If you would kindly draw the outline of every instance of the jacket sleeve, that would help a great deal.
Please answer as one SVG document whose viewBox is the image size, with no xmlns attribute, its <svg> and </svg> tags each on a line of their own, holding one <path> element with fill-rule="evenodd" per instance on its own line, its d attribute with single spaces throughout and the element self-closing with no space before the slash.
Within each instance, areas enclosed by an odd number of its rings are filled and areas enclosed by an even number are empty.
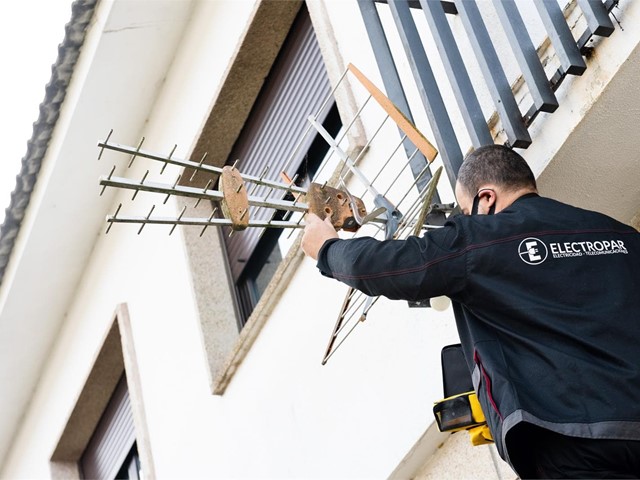
<svg viewBox="0 0 640 480">
<path fill-rule="evenodd" d="M 427 233 L 422 237 L 410 237 L 405 240 L 388 240 L 380 241 L 367 236 L 348 240 L 335 239 L 327 240 L 319 252 L 317 266 L 323 275 L 334 278 L 371 296 L 381 295 L 391 299 L 414 300 L 421 300 L 441 295 L 453 297 L 464 289 L 466 278 L 466 250 L 464 234 L 457 223 L 450 221 L 442 228 Z"/>
</svg>

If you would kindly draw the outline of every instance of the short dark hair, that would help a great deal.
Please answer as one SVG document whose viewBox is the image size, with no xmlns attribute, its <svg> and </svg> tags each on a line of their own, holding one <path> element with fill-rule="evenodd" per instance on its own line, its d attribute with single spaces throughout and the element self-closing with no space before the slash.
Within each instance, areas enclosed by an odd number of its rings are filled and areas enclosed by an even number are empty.
<svg viewBox="0 0 640 480">
<path fill-rule="evenodd" d="M 492 183 L 510 191 L 517 190 L 521 188 L 531 187 L 537 189 L 536 181 L 532 171 L 522 156 L 506 146 L 500 145 L 487 145 L 478 148 L 467 155 L 458 173 L 458 182 L 473 197 L 483 184 Z"/>
</svg>

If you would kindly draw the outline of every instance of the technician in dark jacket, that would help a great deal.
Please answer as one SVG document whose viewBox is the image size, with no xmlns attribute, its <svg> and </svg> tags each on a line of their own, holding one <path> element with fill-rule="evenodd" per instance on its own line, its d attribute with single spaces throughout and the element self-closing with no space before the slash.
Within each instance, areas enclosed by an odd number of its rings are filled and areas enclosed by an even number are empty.
<svg viewBox="0 0 640 480">
<path fill-rule="evenodd" d="M 451 218 L 443 228 L 403 240 L 379 241 L 368 237 L 341 241 L 330 224 L 310 214 L 301 246 L 307 254 L 317 259 L 320 272 L 371 295 L 383 295 L 392 299 L 419 300 L 444 295 L 451 298 L 461 341 L 475 387 L 499 452 L 522 478 L 640 478 L 640 234 L 634 229 L 604 215 L 538 196 L 534 176 L 522 157 L 506 147 L 494 145 L 478 149 L 467 157 L 459 172 L 456 195 L 463 214 Z"/>
</svg>

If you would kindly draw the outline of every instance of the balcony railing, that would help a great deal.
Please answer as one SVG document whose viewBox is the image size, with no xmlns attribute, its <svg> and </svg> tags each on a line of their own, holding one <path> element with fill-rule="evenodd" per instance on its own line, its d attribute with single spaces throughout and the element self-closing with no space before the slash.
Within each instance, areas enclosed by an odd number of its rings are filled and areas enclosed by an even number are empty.
<svg viewBox="0 0 640 480">
<path fill-rule="evenodd" d="M 485 84 L 508 145 L 517 148 L 527 148 L 532 142 L 528 128 L 540 112 L 553 112 L 559 107 L 555 92 L 567 75 L 582 75 L 587 67 L 582 55 L 588 55 L 592 36 L 609 36 L 615 30 L 609 14 L 617 4 L 618 0 L 576 0 L 587 28 L 576 40 L 557 0 L 533 0 L 538 19 L 526 18 L 529 23 L 535 19 L 553 47 L 558 65 L 556 72 L 546 72 L 533 39 L 514 0 L 494 0 L 482 3 L 483 8 L 492 7 L 513 55 L 509 58 L 500 57 L 495 31 L 489 31 L 476 0 L 441 1 L 437 0 L 389 0 L 383 1 L 357 0 L 388 97 L 413 121 L 414 116 L 405 92 L 407 78 L 401 78 L 398 72 L 398 62 L 408 63 L 423 107 L 452 186 L 464 157 L 459 140 L 463 132 L 473 148 L 496 142 L 487 121 L 486 107 L 484 113 L 478 96 L 479 80 Z M 510 61 L 518 63 L 509 67 L 519 72 L 517 80 L 526 84 L 530 106 L 519 104 L 503 64 Z M 456 133 L 450 116 L 451 102 L 445 103 L 440 87 L 443 81 L 448 81 L 447 92 L 452 92 L 466 131 Z M 481 80 L 471 74 L 462 56 L 470 50 L 479 68 Z M 434 44 L 424 45 L 425 33 L 420 30 L 416 22 L 420 10 Z M 432 67 L 433 55 L 438 56 L 446 75 L 437 79 Z M 403 52 L 393 51 L 390 41 L 399 37 Z M 381 21 L 381 14 L 393 18 L 392 26 Z M 456 36 L 451 24 L 465 33 Z M 415 170 L 419 171 L 422 160 L 417 157 Z"/>
</svg>

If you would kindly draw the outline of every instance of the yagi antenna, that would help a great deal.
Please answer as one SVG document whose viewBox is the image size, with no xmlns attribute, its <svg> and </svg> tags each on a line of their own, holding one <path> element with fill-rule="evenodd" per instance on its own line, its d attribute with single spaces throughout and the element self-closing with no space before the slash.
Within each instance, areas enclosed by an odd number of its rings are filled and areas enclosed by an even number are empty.
<svg viewBox="0 0 640 480">
<path fill-rule="evenodd" d="M 136 147 L 130 147 L 101 141 L 98 145 L 102 149 L 107 149 L 150 159 L 196 169 L 219 176 L 219 190 L 211 189 L 212 179 L 202 188 L 178 185 L 178 180 L 172 184 L 146 180 L 148 170 L 140 181 L 113 176 L 113 169 L 108 176 L 100 176 L 99 183 L 103 188 L 113 187 L 134 192 L 133 200 L 138 192 L 149 192 L 170 196 L 174 196 L 219 202 L 224 218 L 177 218 L 142 216 L 119 216 L 115 214 L 106 218 L 107 223 L 124 223 L 170 225 L 227 226 L 237 232 L 250 227 L 267 228 L 301 228 L 305 225 L 294 222 L 273 220 L 265 221 L 251 221 L 249 214 L 250 206 L 305 213 L 312 212 L 323 218 L 330 216 L 335 228 L 353 232 L 360 227 L 355 218 L 367 217 L 367 222 L 385 222 L 385 220 L 367 214 L 362 200 L 353 197 L 345 191 L 322 184 L 312 183 L 306 190 L 291 183 L 287 184 L 249 175 L 242 175 L 234 165 L 221 168 L 162 156 L 143 151 Z M 292 201 L 262 196 L 248 195 L 247 184 L 261 185 L 291 193 L 297 197 Z M 306 197 L 306 202 L 298 201 L 301 196 Z"/>
<path fill-rule="evenodd" d="M 197 161 L 177 158 L 175 144 L 168 155 L 160 155 L 143 149 L 144 138 L 134 147 L 111 142 L 113 130 L 98 144 L 100 160 L 106 150 L 127 155 L 129 168 L 136 159 L 146 159 L 160 164 L 160 176 L 169 165 L 192 170 L 191 181 L 198 172 L 210 178 L 204 187 L 187 186 L 180 182 L 184 172 L 172 181 L 164 182 L 148 179 L 149 169 L 139 180 L 115 176 L 115 165 L 108 175 L 100 177 L 101 195 L 107 187 L 131 191 L 133 201 L 139 192 L 160 195 L 165 203 L 172 196 L 195 200 L 194 209 L 203 199 L 217 205 L 208 217 L 195 217 L 186 215 L 188 208 L 185 204 L 177 216 L 154 216 L 155 203 L 146 214 L 133 216 L 121 214 L 122 202 L 113 215 L 106 216 L 107 234 L 115 223 L 139 225 L 139 235 L 147 224 L 171 226 L 170 235 L 178 225 L 201 227 L 201 237 L 208 227 L 229 227 L 232 233 L 252 228 L 300 229 L 304 227 L 301 220 L 274 220 L 276 211 L 294 212 L 299 214 L 314 213 L 323 219 L 329 217 L 335 229 L 356 234 L 367 223 L 375 226 L 372 236 L 386 239 L 403 238 L 409 235 L 419 235 L 423 229 L 439 227 L 426 224 L 430 215 L 449 213 L 454 206 L 438 204 L 437 184 L 442 172 L 442 166 L 432 176 L 429 167 L 438 152 L 424 136 L 370 80 L 351 63 L 316 115 L 308 116 L 309 125 L 304 134 L 319 134 L 329 146 L 329 156 L 336 155 L 342 166 L 333 184 L 312 182 L 306 188 L 296 184 L 296 176 L 292 179 L 282 172 L 282 181 L 267 178 L 268 166 L 259 176 L 242 173 L 236 164 L 218 167 L 206 163 L 206 153 Z M 351 73 L 363 88 L 366 97 L 353 119 L 334 137 L 318 122 L 319 114 L 327 104 L 347 74 Z M 363 322 L 378 299 L 349 287 L 322 359 L 324 365 L 359 324 Z M 361 158 L 388 124 L 389 118 L 401 134 L 400 142 L 394 145 L 371 180 L 358 166 Z M 384 112 L 384 118 L 354 159 L 340 146 L 365 109 L 376 107 Z M 405 180 L 409 170 L 414 171 L 414 159 L 424 157 L 422 170 L 414 176 L 412 183 Z M 398 159 L 402 145 L 406 154 L 402 165 L 394 165 L 391 178 L 383 174 L 391 162 Z M 364 189 L 360 196 L 353 193 L 354 185 Z M 413 152 L 407 151 L 407 139 L 416 147 Z"/>
</svg>

